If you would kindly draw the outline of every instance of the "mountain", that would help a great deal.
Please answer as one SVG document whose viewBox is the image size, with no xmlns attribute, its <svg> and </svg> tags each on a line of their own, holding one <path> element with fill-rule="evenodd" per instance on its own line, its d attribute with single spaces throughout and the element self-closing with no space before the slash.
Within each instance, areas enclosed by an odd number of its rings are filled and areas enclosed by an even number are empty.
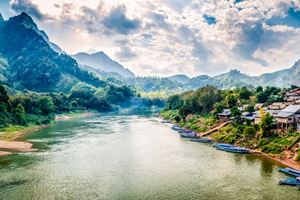
<svg viewBox="0 0 300 200">
<path fill-rule="evenodd" d="M 201 75 L 193 78 L 188 81 L 184 86 L 185 88 L 190 89 L 194 89 L 208 85 L 212 85 L 217 87 L 221 89 L 226 89 L 246 86 L 247 87 L 254 87 L 261 86 L 265 87 L 267 86 L 284 87 L 288 87 L 292 85 L 300 85 L 300 59 L 290 68 L 278 71 L 271 73 L 266 73 L 259 76 L 249 76 L 244 74 L 237 70 L 232 70 L 226 73 L 212 77 L 205 75 Z"/>
<path fill-rule="evenodd" d="M 189 77 L 183 74 L 177 74 L 179 75 L 175 75 L 168 77 L 168 79 L 174 82 L 177 82 L 182 84 L 186 84 L 190 79 Z"/>
<path fill-rule="evenodd" d="M 91 54 L 85 53 L 83 52 L 73 55 L 73 58 L 81 65 L 85 66 L 89 66 L 100 72 L 114 72 L 119 74 L 125 78 L 131 78 L 135 77 L 134 73 L 117 62 L 113 60 L 103 52 L 102 51 Z"/>
<path fill-rule="evenodd" d="M 181 83 L 175 82 L 172 81 L 167 78 L 153 77 L 136 77 L 134 78 L 127 79 L 126 83 L 135 87 L 140 91 L 147 92 L 156 92 L 167 91 L 171 93 L 174 93 L 183 91 L 184 89 Z"/>
<path fill-rule="evenodd" d="M 271 73 L 262 74 L 262 75 L 255 78 L 254 80 L 258 85 L 267 86 L 285 87 L 289 87 L 291 85 L 300 85 L 300 60 L 299 60 L 290 68 Z"/>
<path fill-rule="evenodd" d="M 39 30 L 37 26 L 29 15 L 23 12 L 19 15 L 10 18 L 6 21 L 2 21 L 0 24 L 0 53 L 2 61 L 0 65 L 0 74 L 4 77 L 0 78 L 7 84 L 17 89 L 21 90 L 26 89 L 40 92 L 55 91 L 69 91 L 77 82 L 83 82 L 98 87 L 107 85 L 106 83 L 91 73 L 80 68 L 74 59 L 60 50 L 57 46 L 50 42 L 45 32 Z"/>
</svg>

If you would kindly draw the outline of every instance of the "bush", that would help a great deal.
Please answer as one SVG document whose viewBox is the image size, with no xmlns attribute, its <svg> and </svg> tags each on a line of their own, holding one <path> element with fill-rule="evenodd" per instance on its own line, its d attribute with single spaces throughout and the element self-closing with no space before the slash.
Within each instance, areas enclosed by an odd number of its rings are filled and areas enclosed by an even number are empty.
<svg viewBox="0 0 300 200">
<path fill-rule="evenodd" d="M 245 126 L 243 130 L 243 134 L 247 136 L 254 136 L 256 133 L 256 131 L 254 127 L 252 126 Z"/>
</svg>

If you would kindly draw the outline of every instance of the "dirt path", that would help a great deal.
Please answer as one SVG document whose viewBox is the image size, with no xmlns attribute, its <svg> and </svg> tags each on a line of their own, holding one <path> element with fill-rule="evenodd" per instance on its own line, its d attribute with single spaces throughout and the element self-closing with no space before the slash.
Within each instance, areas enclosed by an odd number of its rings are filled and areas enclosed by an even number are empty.
<svg viewBox="0 0 300 200">
<path fill-rule="evenodd" d="M 209 130 L 209 131 L 202 133 L 201 133 L 196 134 L 200 137 L 204 137 L 209 135 L 212 134 L 212 133 L 217 131 L 221 128 L 231 123 L 231 121 L 226 121 L 228 122 L 223 122 L 223 123 L 214 128 Z"/>
</svg>

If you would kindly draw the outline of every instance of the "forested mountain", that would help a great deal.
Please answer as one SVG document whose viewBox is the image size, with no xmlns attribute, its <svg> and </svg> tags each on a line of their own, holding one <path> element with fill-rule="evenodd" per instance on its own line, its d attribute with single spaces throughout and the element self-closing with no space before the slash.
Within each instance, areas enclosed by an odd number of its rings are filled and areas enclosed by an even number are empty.
<svg viewBox="0 0 300 200">
<path fill-rule="evenodd" d="M 125 78 L 131 78 L 135 77 L 134 73 L 117 62 L 113 60 L 103 52 L 102 51 L 91 54 L 85 53 L 82 52 L 74 55 L 73 56 L 80 65 L 87 66 L 94 69 L 97 72 L 101 74 L 101 73 L 105 72 L 112 73 L 116 73 L 120 75 Z"/>
<path fill-rule="evenodd" d="M 14 88 L 21 90 L 25 89 L 42 92 L 53 91 L 70 91 L 73 85 L 81 81 L 97 87 L 106 85 L 106 83 L 102 81 L 97 77 L 91 73 L 80 68 L 74 59 L 60 50 L 58 46 L 50 42 L 46 34 L 38 28 L 30 16 L 23 12 L 19 15 L 8 19 L 7 21 L 1 20 L 0 25 L 0 52 L 1 56 L 0 61 L 0 74 L 1 81 L 3 81 Z"/>
<path fill-rule="evenodd" d="M 189 77 L 183 74 L 177 74 L 179 75 L 175 75 L 168 77 L 168 79 L 174 82 L 177 82 L 182 84 L 186 84 L 190 79 Z"/>
</svg>

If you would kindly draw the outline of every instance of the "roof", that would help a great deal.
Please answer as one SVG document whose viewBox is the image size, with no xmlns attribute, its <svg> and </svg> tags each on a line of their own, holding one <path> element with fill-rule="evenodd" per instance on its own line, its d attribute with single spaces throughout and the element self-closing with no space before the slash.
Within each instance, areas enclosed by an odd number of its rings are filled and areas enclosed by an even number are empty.
<svg viewBox="0 0 300 200">
<path fill-rule="evenodd" d="M 290 112 L 295 113 L 299 111 L 300 109 L 300 105 L 289 105 L 289 106 L 282 110 L 282 112 Z"/>
<path fill-rule="evenodd" d="M 217 114 L 218 115 L 223 116 L 227 116 L 231 115 L 230 109 L 224 109 L 222 112 Z"/>
<path fill-rule="evenodd" d="M 283 102 L 275 102 L 271 105 L 276 106 L 285 105 L 285 103 Z"/>
<path fill-rule="evenodd" d="M 280 111 L 281 113 L 281 110 L 276 110 L 268 109 L 264 108 L 264 112 L 270 113 L 272 116 L 276 117 L 277 116 Z M 260 116 L 260 111 L 257 111 L 253 112 L 254 117 L 259 118 Z"/>
<path fill-rule="evenodd" d="M 282 110 L 278 113 L 277 117 L 281 117 L 285 118 L 290 116 L 300 111 L 300 105 L 289 105 L 288 107 Z"/>
<path fill-rule="evenodd" d="M 295 113 L 289 112 L 285 112 L 281 111 L 281 113 L 280 111 L 276 117 L 281 117 L 285 118 L 290 116 L 294 114 Z"/>
</svg>

